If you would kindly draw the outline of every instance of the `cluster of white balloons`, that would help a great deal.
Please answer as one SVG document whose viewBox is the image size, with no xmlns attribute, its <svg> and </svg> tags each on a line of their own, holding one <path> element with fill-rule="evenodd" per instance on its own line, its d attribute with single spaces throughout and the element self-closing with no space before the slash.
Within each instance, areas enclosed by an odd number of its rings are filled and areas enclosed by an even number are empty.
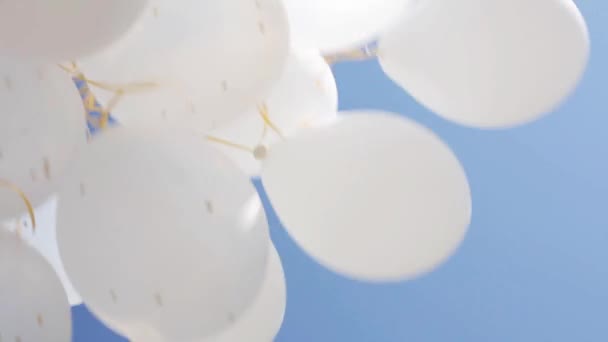
<svg viewBox="0 0 608 342">
<path fill-rule="evenodd" d="M 264 210 L 250 177 L 260 177 L 271 202 L 287 231 L 304 251 L 324 266 L 344 276 L 368 282 L 402 281 L 428 273 L 448 259 L 463 241 L 472 217 L 471 195 L 465 171 L 451 149 L 434 133 L 401 115 L 375 110 L 339 112 L 336 82 L 328 62 L 338 56 L 376 56 L 386 74 L 425 107 L 455 123 L 478 128 L 507 128 L 530 122 L 553 110 L 573 91 L 584 72 L 589 55 L 589 37 L 584 20 L 572 0 L 212 0 L 103 0 L 7 0 L 0 2 L 0 219 L 12 228 L 0 231 L 0 272 L 6 280 L 0 287 L 0 340 L 31 341 L 70 341 L 71 330 L 70 307 L 83 301 L 97 317 L 115 331 L 136 342 L 266 342 L 274 339 L 282 323 L 286 304 L 286 283 L 281 261 L 271 241 Z M 80 99 L 70 77 L 76 77 L 95 93 L 103 108 L 100 120 L 84 116 L 91 103 Z M 122 126 L 109 128 L 104 123 L 110 110 Z M 92 138 L 85 129 L 87 120 L 102 129 Z"/>
</svg>

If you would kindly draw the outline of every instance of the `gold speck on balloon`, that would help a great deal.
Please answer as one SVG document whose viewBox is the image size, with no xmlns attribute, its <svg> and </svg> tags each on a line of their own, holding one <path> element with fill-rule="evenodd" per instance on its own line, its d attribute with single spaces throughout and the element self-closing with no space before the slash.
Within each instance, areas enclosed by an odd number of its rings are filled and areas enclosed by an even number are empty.
<svg viewBox="0 0 608 342">
<path fill-rule="evenodd" d="M 7 75 L 8 76 L 4 76 L 4 84 L 7 90 L 11 91 L 13 87 L 13 83 L 11 77 Z"/>
<path fill-rule="evenodd" d="M 266 28 L 265 24 L 261 21 L 259 21 L 258 24 L 258 28 L 261 34 L 264 35 L 266 34 Z"/>
<path fill-rule="evenodd" d="M 154 297 L 155 301 L 157 305 L 157 306 L 162 307 L 164 306 L 164 302 L 162 296 L 158 293 L 156 293 Z"/>
<path fill-rule="evenodd" d="M 49 181 L 51 180 L 51 167 L 49 159 L 45 157 L 43 161 L 43 169 L 46 180 Z"/>
<path fill-rule="evenodd" d="M 35 182 L 36 182 L 38 178 L 37 175 L 36 171 L 33 167 L 31 170 L 30 168 L 30 177 L 34 183 Z"/>
<path fill-rule="evenodd" d="M 159 16 L 159 11 L 158 7 L 154 7 L 153 10 L 153 16 L 156 18 L 160 17 Z"/>
<path fill-rule="evenodd" d="M 231 323 L 235 323 L 236 321 L 236 315 L 235 317 L 234 313 L 229 313 L 228 316 L 228 321 Z"/>
<path fill-rule="evenodd" d="M 214 207 L 212 201 L 206 200 L 208 201 L 205 201 L 206 208 L 208 213 L 211 214 L 215 213 L 214 212 Z"/>
<path fill-rule="evenodd" d="M 110 290 L 109 293 L 113 303 L 117 303 L 118 301 L 118 297 L 114 290 Z"/>
<path fill-rule="evenodd" d="M 36 320 L 39 327 L 43 327 L 44 323 L 44 319 L 42 315 L 42 314 L 39 313 L 38 315 L 37 313 Z"/>
<path fill-rule="evenodd" d="M 45 78 L 45 70 L 41 68 L 37 69 L 37 78 L 39 81 L 43 81 Z"/>
</svg>

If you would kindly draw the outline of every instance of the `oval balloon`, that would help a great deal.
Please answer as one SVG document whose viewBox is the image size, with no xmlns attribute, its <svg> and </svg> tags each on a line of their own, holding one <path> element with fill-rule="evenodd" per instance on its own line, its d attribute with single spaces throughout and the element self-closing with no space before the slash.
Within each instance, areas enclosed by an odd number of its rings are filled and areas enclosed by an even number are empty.
<svg viewBox="0 0 608 342">
<path fill-rule="evenodd" d="M 230 325 L 248 308 L 259 291 L 264 278 L 268 247 L 268 227 L 260 200 L 255 189 L 246 176 L 202 139 L 182 132 L 160 132 L 155 130 L 120 127 L 104 132 L 83 151 L 70 170 L 61 191 L 57 219 L 57 235 L 60 253 L 67 273 L 86 304 L 96 312 L 126 325 L 139 325 L 167 340 L 178 341 L 204 337 Z"/>
<path fill-rule="evenodd" d="M 445 118 L 463 125 L 484 128 L 506 128 L 527 123 L 554 109 L 573 91 L 585 69 L 589 55 L 589 38 L 584 19 L 572 0 L 508 0 L 486 1 L 473 0 L 455 1 L 428 0 L 421 2 L 389 32 L 380 39 L 379 48 L 380 62 L 387 75 L 425 106 Z"/>
<path fill-rule="evenodd" d="M 281 0 L 233 0 L 211 1 L 187 0 L 178 1 L 152 0 L 148 10 L 132 31 L 123 39 L 102 53 L 80 61 L 80 68 L 90 80 L 96 95 L 105 106 L 116 99 L 116 91 L 123 90 L 124 94 L 113 108 L 113 113 L 119 122 L 126 124 L 146 125 L 151 124 L 164 126 L 169 124 L 206 131 L 231 120 L 267 97 L 271 88 L 281 75 L 288 53 L 288 27 L 286 15 Z"/>
<path fill-rule="evenodd" d="M 49 62 L 60 62 L 77 58 L 100 50 L 122 36 L 131 26 L 146 5 L 147 0 L 90 0 L 86 1 L 76 0 L 9 0 L 0 2 L 0 55 L 10 55 L 15 57 L 42 60 Z M 27 32 L 27 36 L 16 34 L 16 32 Z M 96 24 L 90 24 L 93 17 Z"/>
<path fill-rule="evenodd" d="M 51 196 L 47 201 L 35 209 L 35 218 L 37 222 L 37 226 L 35 230 L 32 227 L 31 218 L 27 214 L 17 219 L 6 222 L 5 225 L 9 228 L 11 232 L 19 232 L 20 238 L 34 248 L 41 254 L 54 269 L 64 288 L 68 298 L 70 305 L 74 306 L 82 304 L 82 300 L 80 296 L 74 288 L 64 269 L 63 263 L 60 258 L 56 237 L 56 218 L 57 200 L 56 196 Z"/>
<path fill-rule="evenodd" d="M 20 193 L 21 191 L 34 206 L 42 204 L 56 189 L 57 181 L 78 148 L 86 143 L 86 126 L 84 109 L 78 92 L 69 75 L 54 65 L 36 65 L 0 58 L 0 181 L 13 186 L 0 186 L 0 221 L 17 217 L 26 211 L 27 207 Z"/>
<path fill-rule="evenodd" d="M 395 22 L 411 0 L 309 0 L 305 1 L 297 0 L 284 0 L 287 9 L 292 35 L 292 45 L 302 48 L 311 48 L 318 49 L 325 53 L 335 53 L 360 47 L 371 41 Z"/>
<path fill-rule="evenodd" d="M 286 305 L 286 281 L 280 257 L 274 246 L 271 246 L 269 256 L 265 280 L 260 293 L 254 303 L 236 323 L 234 326 L 222 332 L 215 336 L 202 340 L 205 342 L 231 342 L 254 341 L 273 341 L 281 327 L 285 313 Z"/>
<path fill-rule="evenodd" d="M 72 330 L 70 306 L 61 283 L 50 265 L 35 250 L 19 239 L 18 235 L 0 229 L 0 276 L 3 280 L 0 285 L 0 338 L 4 341 L 71 341 Z"/>
<path fill-rule="evenodd" d="M 338 96 L 336 84 L 333 74 L 329 66 L 318 52 L 313 50 L 292 50 L 285 69 L 281 78 L 265 103 L 268 117 L 273 125 L 278 128 L 278 132 L 267 125 L 261 116 L 260 108 L 252 108 L 236 120 L 209 132 L 209 136 L 221 139 L 221 141 L 213 141 L 214 145 L 239 165 L 243 171 L 251 176 L 259 175 L 261 163 L 254 153 L 235 148 L 222 142 L 226 141 L 234 143 L 253 149 L 259 146 L 265 149 L 280 140 L 282 135 L 288 137 L 300 130 L 318 121 L 335 116 L 338 108 Z"/>
<path fill-rule="evenodd" d="M 252 305 L 233 326 L 213 336 L 201 339 L 192 340 L 188 342 L 224 342 L 263 341 L 273 341 L 282 324 L 286 306 L 286 292 L 285 277 L 280 258 L 275 248 L 270 244 L 269 255 L 266 276 L 260 292 Z M 134 342 L 165 342 L 162 338 L 141 326 L 126 326 L 97 314 L 96 315 L 109 326 L 117 327 L 124 335 Z"/>
<path fill-rule="evenodd" d="M 411 278 L 430 271 L 447 259 L 462 241 L 469 225 L 471 213 L 470 193 L 466 176 L 458 160 L 446 145 L 430 131 L 408 119 L 384 112 L 354 112 L 343 114 L 337 122 L 306 131 L 273 147 L 264 162 L 262 173 L 262 181 L 272 204 L 288 232 L 303 249 L 319 262 L 338 273 L 357 279 L 371 281 L 391 281 Z"/>
</svg>

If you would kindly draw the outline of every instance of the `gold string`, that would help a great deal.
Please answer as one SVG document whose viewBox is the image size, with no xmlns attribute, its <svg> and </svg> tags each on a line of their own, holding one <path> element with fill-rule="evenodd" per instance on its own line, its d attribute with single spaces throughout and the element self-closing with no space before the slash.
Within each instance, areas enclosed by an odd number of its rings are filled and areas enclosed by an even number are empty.
<svg viewBox="0 0 608 342">
<path fill-rule="evenodd" d="M 263 104 L 258 106 L 258 111 L 265 124 L 266 125 L 274 131 L 281 139 L 285 139 L 285 135 L 282 132 L 272 121 L 269 116 L 268 108 L 266 104 Z"/>
<path fill-rule="evenodd" d="M 117 91 L 112 98 L 111 98 L 106 106 L 102 108 L 100 115 L 101 117 L 100 116 L 99 128 L 102 130 L 106 129 L 107 126 L 109 122 L 110 114 L 111 112 L 124 96 L 124 91 Z"/>
<path fill-rule="evenodd" d="M 221 144 L 234 148 L 251 153 L 253 153 L 254 149 L 247 146 L 229 141 L 224 139 L 209 135 L 207 135 L 206 138 L 209 141 Z"/>
<path fill-rule="evenodd" d="M 264 121 L 263 129 L 258 145 L 261 145 L 264 141 L 267 135 L 268 129 L 268 125 Z"/>
<path fill-rule="evenodd" d="M 17 194 L 23 201 L 26 207 L 32 223 L 33 230 L 36 231 L 36 220 L 33 206 L 31 202 L 23 190 L 13 183 L 2 179 L 0 179 L 0 187 L 5 187 Z"/>
</svg>

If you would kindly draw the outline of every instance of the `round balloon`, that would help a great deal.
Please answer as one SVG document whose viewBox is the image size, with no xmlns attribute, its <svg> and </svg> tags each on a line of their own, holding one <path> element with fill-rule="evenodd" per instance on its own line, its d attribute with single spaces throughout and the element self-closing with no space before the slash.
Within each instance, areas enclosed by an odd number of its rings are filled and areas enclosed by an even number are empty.
<svg viewBox="0 0 608 342">
<path fill-rule="evenodd" d="M 359 47 L 371 41 L 395 22 L 411 0 L 285 0 L 292 35 L 293 45 L 298 47 L 319 49 L 324 53 L 334 53 Z"/>
<path fill-rule="evenodd" d="M 468 126 L 487 128 L 506 128 L 527 123 L 554 109 L 573 91 L 585 69 L 589 55 L 589 38 L 586 23 L 572 0 L 502 0 L 490 1 L 472 0 L 454 1 L 428 0 L 419 2 L 401 22 L 381 38 L 379 45 L 380 62 L 385 72 L 424 106 L 449 120 Z"/>
<path fill-rule="evenodd" d="M 471 197 L 466 176 L 458 160 L 446 145 L 430 131 L 408 119 L 384 112 L 352 112 L 341 116 L 336 122 L 306 131 L 273 147 L 264 162 L 262 173 L 262 181 L 272 204 L 288 232 L 303 249 L 322 264 L 343 275 L 367 281 L 391 281 L 411 278 L 430 271 L 447 259 L 462 241 L 469 225 L 471 213 Z"/>
<path fill-rule="evenodd" d="M 205 342 L 229 342 L 258 341 L 273 341 L 280 329 L 283 321 L 286 307 L 286 281 L 280 257 L 274 246 L 271 246 L 269 256 L 265 280 L 260 293 L 254 303 L 236 323 L 233 327 L 223 331 L 215 336 L 202 340 Z"/>
<path fill-rule="evenodd" d="M 0 229 L 0 276 L 3 280 L 0 284 L 0 337 L 1 341 L 71 341 L 72 328 L 71 319 L 71 309 L 60 281 L 49 264 L 35 250 L 19 239 L 18 235 Z"/>
<path fill-rule="evenodd" d="M 192 340 L 188 342 L 219 342 L 272 341 L 282 325 L 286 306 L 286 292 L 285 277 L 280 258 L 275 248 L 271 244 L 269 254 L 266 276 L 260 292 L 252 305 L 233 326 L 207 338 Z M 109 326 L 115 327 L 133 342 L 165 342 L 162 338 L 145 327 L 136 325 L 126 326 L 95 313 L 99 318 Z"/>
<path fill-rule="evenodd" d="M 288 55 L 288 23 L 281 0 L 233 0 L 211 1 L 187 0 L 152 0 L 147 12 L 126 37 L 102 53 L 79 61 L 79 66 L 88 79 L 101 103 L 106 105 L 116 99 L 117 92 L 123 92 L 113 109 L 113 113 L 117 120 L 125 124 L 176 125 L 206 131 L 230 120 L 266 98 L 275 82 L 279 79 Z"/>
<path fill-rule="evenodd" d="M 103 133 L 84 149 L 69 171 L 61 191 L 57 217 L 57 236 L 60 253 L 67 273 L 87 305 L 104 316 L 127 325 L 139 325 L 167 340 L 178 341 L 204 337 L 230 325 L 248 308 L 259 291 L 264 278 L 268 247 L 268 227 L 258 194 L 248 178 L 235 166 L 200 138 L 186 133 L 121 127 Z"/>
<path fill-rule="evenodd" d="M 209 136 L 241 145 L 252 149 L 267 148 L 281 139 L 279 133 L 287 137 L 292 135 L 299 130 L 326 118 L 334 117 L 338 108 L 338 97 L 335 79 L 329 66 L 318 52 L 314 50 L 292 50 L 282 76 L 265 103 L 266 107 L 252 108 L 236 120 L 209 132 Z M 261 167 L 260 156 L 252 152 L 248 153 L 242 149 L 237 149 L 220 141 L 215 141 L 213 145 L 217 147 L 239 165 L 243 171 L 252 176 L 258 176 Z M 261 116 L 260 110 L 265 110 L 271 123 L 277 128 L 278 132 L 267 125 Z"/>
<path fill-rule="evenodd" d="M 64 288 L 68 298 L 69 303 L 73 306 L 83 304 L 80 296 L 74 288 L 66 273 L 62 262 L 60 258 L 56 238 L 56 218 L 57 200 L 56 196 L 51 196 L 47 201 L 35 209 L 35 218 L 37 222 L 37 226 L 35 230 L 32 227 L 31 219 L 28 214 L 16 219 L 8 221 L 5 224 L 11 232 L 18 232 L 22 240 L 26 242 L 40 253 L 54 269 Z"/>
<path fill-rule="evenodd" d="M 98 51 L 117 39 L 127 31 L 140 14 L 148 0 L 90 0 L 86 1 L 76 0 L 8 0 L 0 2 L 0 55 L 9 55 L 21 58 L 44 60 L 48 62 L 59 62 L 76 58 Z M 26 31 L 27 35 L 17 34 Z"/>
<path fill-rule="evenodd" d="M 27 208 L 19 192 L 23 193 L 34 206 L 40 205 L 55 191 L 58 179 L 78 147 L 86 144 L 86 125 L 84 108 L 78 92 L 69 75 L 54 65 L 36 65 L 0 58 L 0 178 L 3 184 L 9 184 L 13 186 L 0 186 L 0 220 L 17 217 L 22 213 L 26 212 Z"/>
</svg>

